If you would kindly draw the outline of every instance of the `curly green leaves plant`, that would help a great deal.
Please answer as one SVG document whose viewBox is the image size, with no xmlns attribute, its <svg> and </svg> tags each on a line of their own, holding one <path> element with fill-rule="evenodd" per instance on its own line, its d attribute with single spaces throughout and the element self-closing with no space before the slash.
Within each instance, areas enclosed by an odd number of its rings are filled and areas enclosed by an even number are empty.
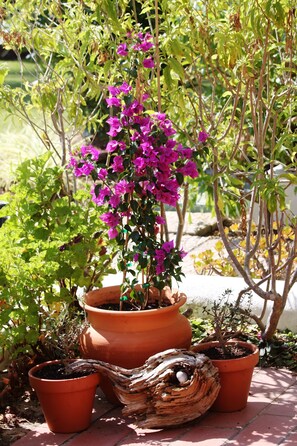
<svg viewBox="0 0 297 446">
<path fill-rule="evenodd" d="M 42 334 L 53 334 L 62 314 L 67 313 L 70 319 L 78 306 L 77 301 L 79 289 L 89 290 L 96 286 L 100 286 L 104 276 L 112 271 L 111 262 L 114 256 L 114 243 L 107 238 L 96 207 L 88 201 L 89 191 L 81 190 L 73 197 L 65 195 L 65 190 L 61 168 L 46 166 L 49 154 L 38 159 L 26 161 L 18 168 L 16 182 L 11 191 L 4 196 L 8 203 L 1 211 L 1 215 L 9 217 L 0 229 L 0 248 L 2 253 L 0 261 L 0 326 L 0 345 L 11 351 L 19 351 L 28 352 L 39 343 Z"/>
</svg>

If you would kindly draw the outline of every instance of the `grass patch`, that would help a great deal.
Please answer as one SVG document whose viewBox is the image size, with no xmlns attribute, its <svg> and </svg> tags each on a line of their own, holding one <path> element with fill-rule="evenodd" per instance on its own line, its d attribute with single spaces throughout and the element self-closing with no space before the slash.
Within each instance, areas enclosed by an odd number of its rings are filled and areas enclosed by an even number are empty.
<svg viewBox="0 0 297 446">
<path fill-rule="evenodd" d="M 8 68 L 9 72 L 6 78 L 4 83 L 13 87 L 19 87 L 26 82 L 32 82 L 37 79 L 35 63 L 30 61 L 22 61 L 22 65 L 17 61 L 3 61 L 1 65 Z"/>
<path fill-rule="evenodd" d="M 42 143 L 29 125 L 20 120 L 15 117 L 11 116 L 4 112 L 0 112 L 0 136 L 1 140 L 0 163 L 0 187 L 5 187 L 13 181 L 14 177 L 14 172 L 18 164 L 26 159 L 36 156 L 42 153 L 44 153 L 45 149 Z"/>
<path fill-rule="evenodd" d="M 4 111 L 0 111 L 0 138 L 1 142 L 0 159 L 0 188 L 7 188 L 10 183 L 14 180 L 14 172 L 18 164 L 26 159 L 39 155 L 45 151 L 45 147 L 32 129 L 29 124 Z M 9 72 L 5 79 L 4 83 L 13 87 L 19 87 L 26 82 L 31 82 L 37 79 L 35 65 L 33 62 L 24 60 L 21 65 L 18 60 L 12 61 L 1 61 L 1 66 L 7 68 Z M 36 120 L 40 119 L 37 115 Z"/>
<path fill-rule="evenodd" d="M 0 139 L 1 143 L 0 158 L 0 189 L 7 189 L 14 179 L 16 167 L 22 162 L 27 159 L 36 157 L 46 152 L 46 148 L 42 141 L 29 124 L 15 116 L 11 115 L 4 111 L 0 111 Z M 60 143 L 57 135 L 49 130 L 50 138 L 58 149 Z M 35 123 L 40 123 L 40 128 L 43 128 L 42 116 L 36 112 L 36 116 L 32 117 Z"/>
</svg>

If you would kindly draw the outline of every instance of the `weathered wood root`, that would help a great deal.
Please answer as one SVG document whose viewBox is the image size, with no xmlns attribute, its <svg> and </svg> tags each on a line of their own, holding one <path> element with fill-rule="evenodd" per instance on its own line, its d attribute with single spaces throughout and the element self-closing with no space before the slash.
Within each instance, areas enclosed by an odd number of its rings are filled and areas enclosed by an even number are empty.
<svg viewBox="0 0 297 446">
<path fill-rule="evenodd" d="M 96 360 L 86 360 L 80 359 L 68 364 L 69 371 L 93 370 L 107 375 L 114 384 L 114 389 L 119 399 L 124 405 L 123 414 L 134 418 L 137 425 L 143 428 L 157 428 L 178 425 L 190 421 L 199 417 L 207 411 L 216 399 L 220 388 L 218 372 L 209 359 L 204 355 L 182 349 L 170 349 L 150 357 L 143 366 L 132 369 L 127 369 Z"/>
</svg>

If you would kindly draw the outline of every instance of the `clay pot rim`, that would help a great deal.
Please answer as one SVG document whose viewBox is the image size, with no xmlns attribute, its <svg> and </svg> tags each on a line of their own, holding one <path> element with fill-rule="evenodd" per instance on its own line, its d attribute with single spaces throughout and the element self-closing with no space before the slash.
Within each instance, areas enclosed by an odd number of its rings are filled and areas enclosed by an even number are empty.
<svg viewBox="0 0 297 446">
<path fill-rule="evenodd" d="M 96 308 L 96 302 L 94 306 L 85 302 L 88 296 L 99 291 L 100 290 L 105 289 L 109 292 L 119 287 L 119 285 L 112 286 L 108 286 L 93 290 L 85 294 L 83 298 L 82 302 L 79 302 L 80 305 L 84 310 L 105 315 L 121 316 L 125 315 L 125 316 L 129 315 L 129 317 L 136 317 L 140 314 L 145 315 L 151 315 L 161 311 L 166 312 L 171 311 L 173 307 L 177 309 L 186 303 L 187 297 L 184 293 L 177 290 L 172 290 L 172 296 L 178 296 L 178 300 L 170 305 L 163 307 L 146 310 L 133 311 L 125 310 L 121 311 L 117 310 L 112 310 Z M 109 302 L 117 302 L 118 300 L 109 299 L 106 300 Z M 104 299 L 99 303 L 104 303 Z"/>
<path fill-rule="evenodd" d="M 51 379 L 41 378 L 37 376 L 34 374 L 36 371 L 41 369 L 50 364 L 55 364 L 65 362 L 73 362 L 77 359 L 58 359 L 56 360 L 51 360 L 43 362 L 32 367 L 28 372 L 29 378 L 40 381 L 45 382 L 53 383 L 57 382 L 62 383 L 67 383 L 85 379 L 90 376 L 97 375 L 98 375 L 98 372 L 90 373 L 86 374 L 88 375 L 73 378 L 63 379 Z"/>
</svg>

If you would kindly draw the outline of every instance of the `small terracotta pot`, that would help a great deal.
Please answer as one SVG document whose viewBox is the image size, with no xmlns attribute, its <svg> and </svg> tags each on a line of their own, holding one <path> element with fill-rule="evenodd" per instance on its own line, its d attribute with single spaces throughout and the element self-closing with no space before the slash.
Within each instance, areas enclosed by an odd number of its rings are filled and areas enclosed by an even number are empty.
<svg viewBox="0 0 297 446">
<path fill-rule="evenodd" d="M 246 407 L 254 368 L 257 364 L 259 360 L 259 351 L 257 346 L 246 342 L 238 341 L 231 341 L 227 344 L 236 343 L 250 350 L 251 354 L 245 357 L 234 359 L 211 360 L 214 366 L 218 367 L 221 387 L 217 398 L 211 408 L 211 410 L 219 412 L 231 412 L 238 411 Z M 193 345 L 191 349 L 197 353 L 204 353 L 204 351 L 218 345 L 219 343 L 215 341 Z"/>
<path fill-rule="evenodd" d="M 182 293 L 174 292 L 176 303 L 162 308 L 139 311 L 115 311 L 96 308 L 96 306 L 106 303 L 118 303 L 120 295 L 120 286 L 109 286 L 87 293 L 84 298 L 84 307 L 87 313 L 90 326 L 85 329 L 80 337 L 80 347 L 82 357 L 90 359 L 96 359 L 130 369 L 141 366 L 150 356 L 170 348 L 190 348 L 192 333 L 191 326 L 187 318 L 179 312 L 180 307 L 186 302 L 186 296 Z M 112 389 L 112 385 L 107 377 L 102 376 L 101 387 L 110 402 L 119 403 Z"/>
<path fill-rule="evenodd" d="M 36 392 L 49 429 L 53 432 L 58 433 L 66 433 L 79 432 L 89 427 L 91 420 L 94 398 L 97 387 L 100 381 L 100 375 L 96 373 L 77 378 L 56 380 L 44 379 L 34 376 L 37 371 L 49 364 L 60 363 L 60 359 L 53 361 L 48 361 L 38 365 L 29 370 L 29 383 Z"/>
</svg>

